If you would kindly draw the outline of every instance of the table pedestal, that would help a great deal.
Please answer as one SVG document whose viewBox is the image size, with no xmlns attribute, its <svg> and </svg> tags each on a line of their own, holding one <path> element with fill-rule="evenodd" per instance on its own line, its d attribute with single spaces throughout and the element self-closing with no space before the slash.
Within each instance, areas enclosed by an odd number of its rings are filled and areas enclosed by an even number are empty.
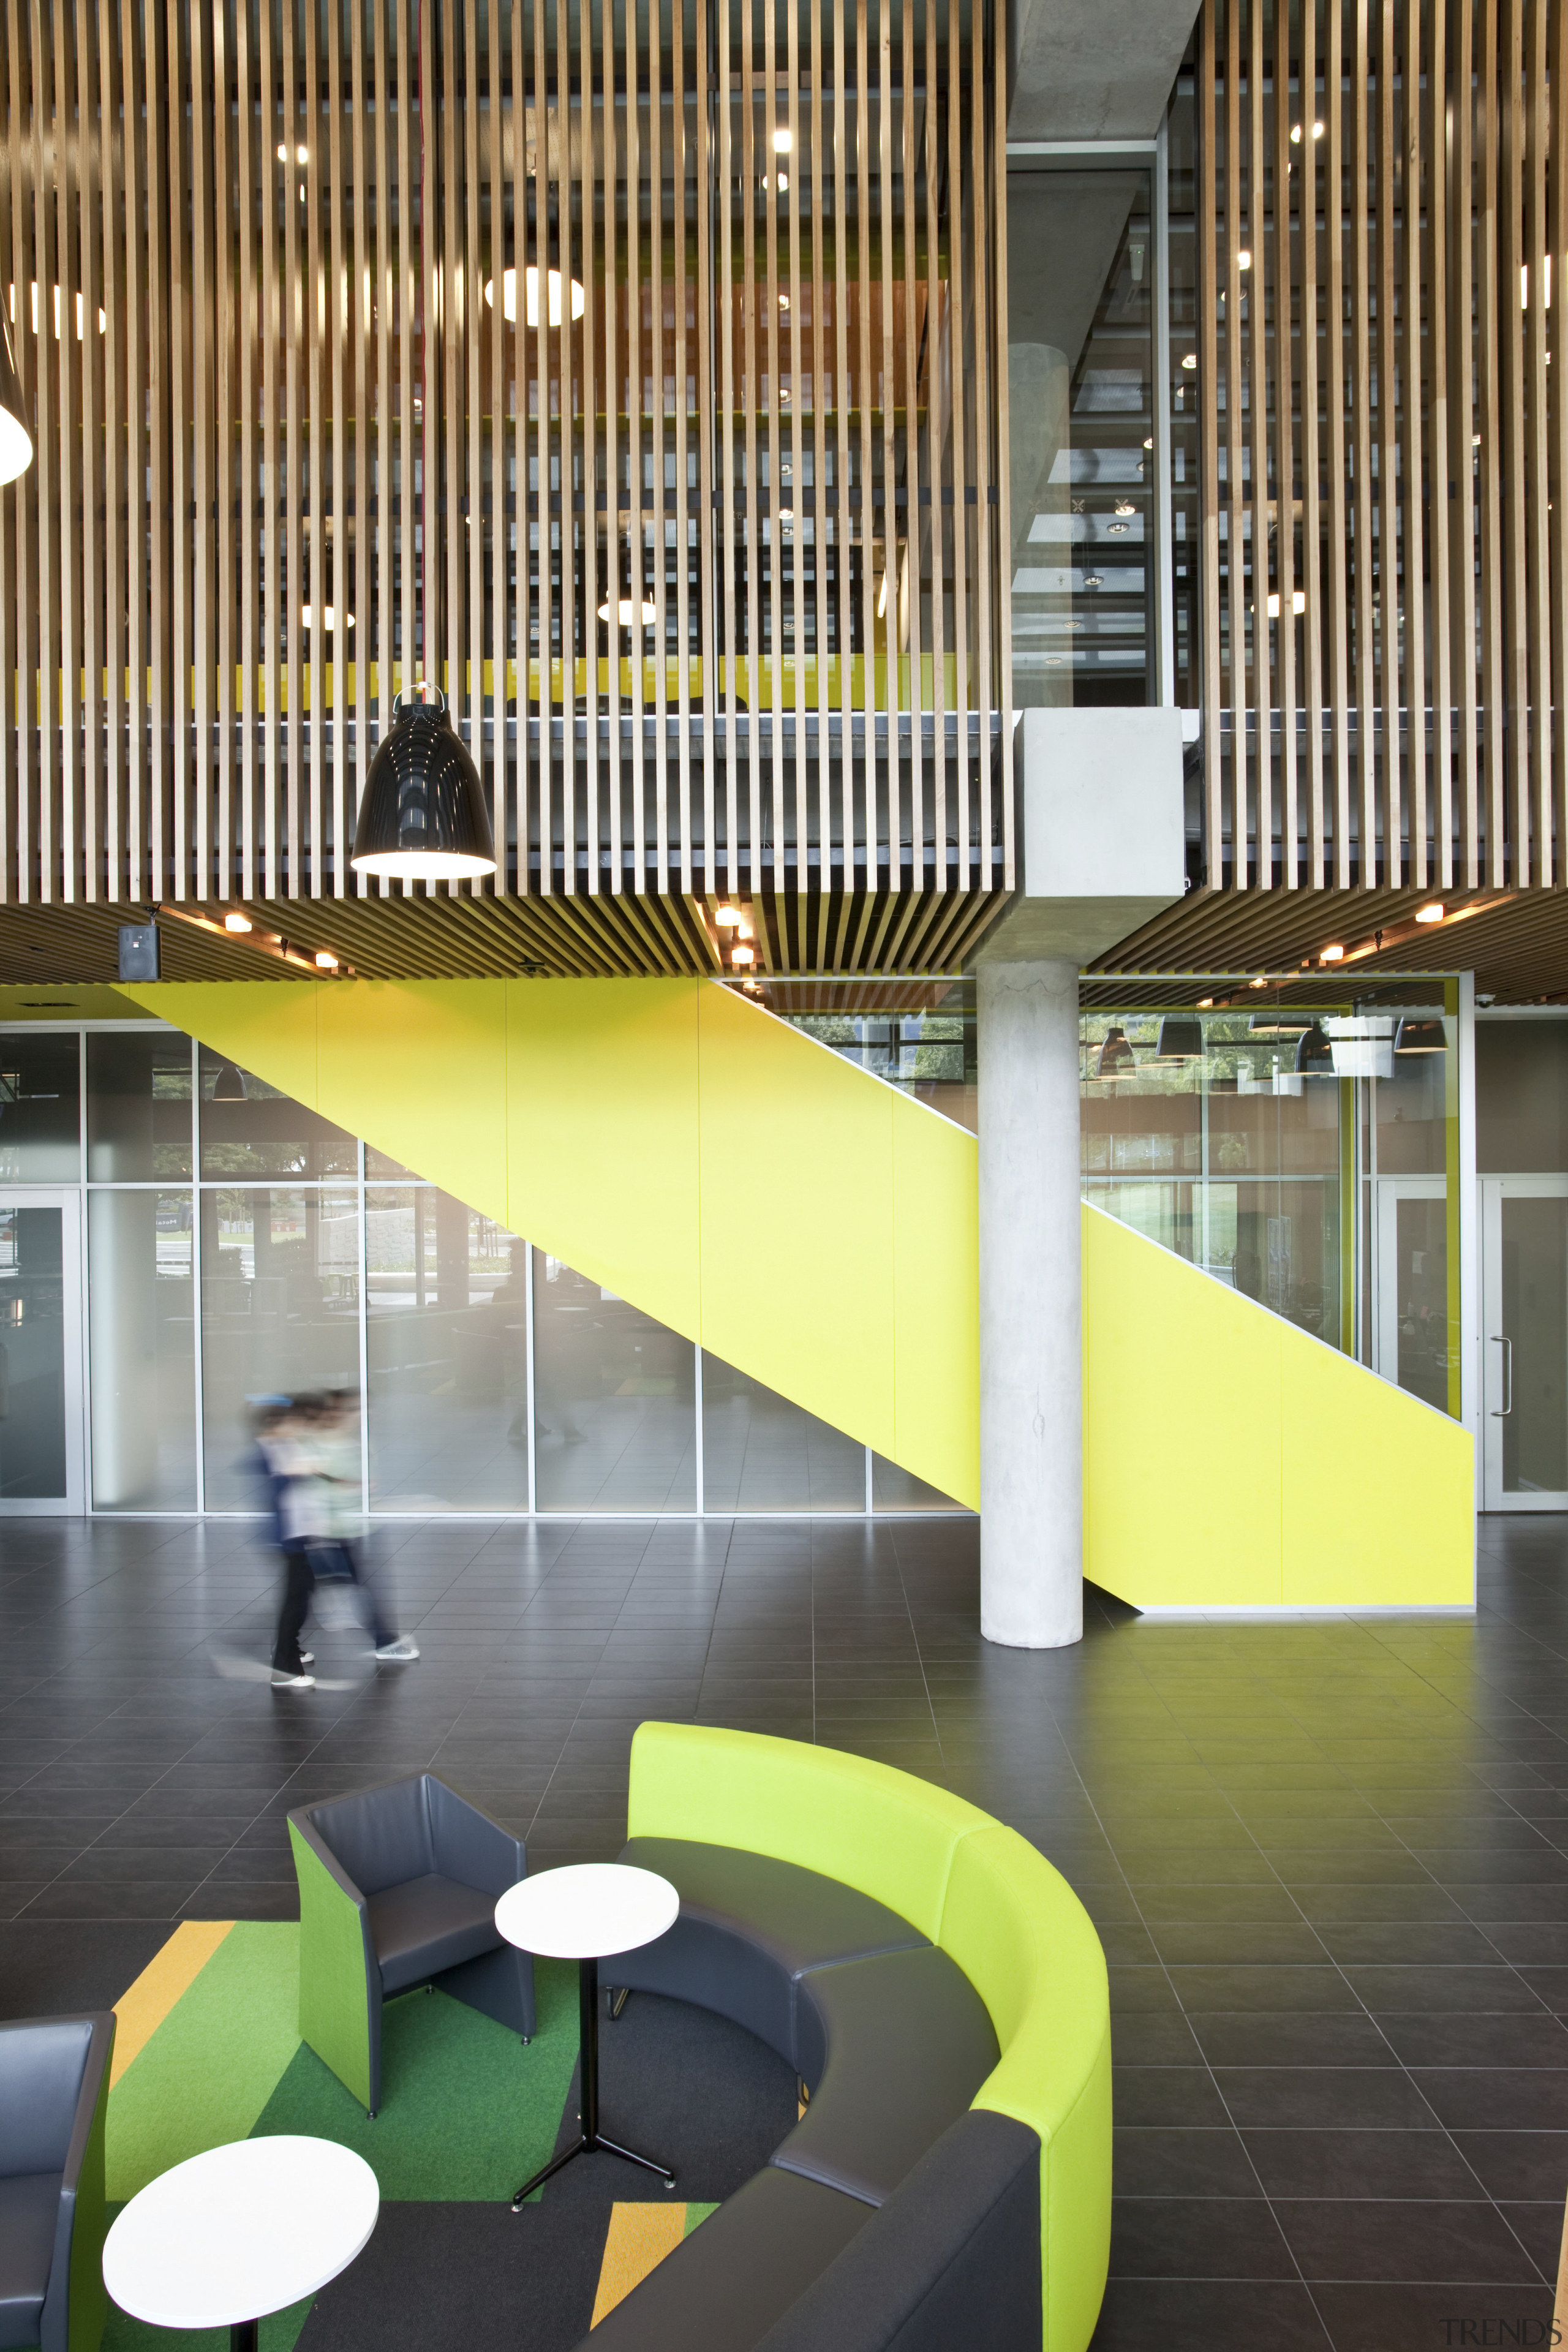
<svg viewBox="0 0 1568 2352">
<path fill-rule="evenodd" d="M 598 2127 L 598 2026 L 599 1993 L 597 1959 L 590 1958 L 580 1960 L 581 2134 L 576 2141 L 521 2187 L 512 2200 L 512 2211 L 519 2211 L 531 2194 L 579 2154 L 603 2150 L 657 2174 L 670 2188 L 676 2177 L 668 2168 L 602 2136 Z"/>
<path fill-rule="evenodd" d="M 230 2329 L 230 2352 L 258 2352 L 259 2337 L 259 2323 L 257 2318 L 232 2323 Z"/>
</svg>

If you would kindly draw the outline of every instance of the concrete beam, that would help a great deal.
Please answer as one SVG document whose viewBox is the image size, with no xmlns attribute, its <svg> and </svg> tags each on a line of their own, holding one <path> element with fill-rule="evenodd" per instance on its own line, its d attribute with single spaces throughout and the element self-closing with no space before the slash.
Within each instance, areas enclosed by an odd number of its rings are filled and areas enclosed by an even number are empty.
<svg viewBox="0 0 1568 2352">
<path fill-rule="evenodd" d="M 1152 138 L 1163 119 L 1196 16 L 1196 0 L 1017 0 L 1012 21 L 1012 89 L 1008 122 L 1008 141 L 1109 141 Z"/>
</svg>

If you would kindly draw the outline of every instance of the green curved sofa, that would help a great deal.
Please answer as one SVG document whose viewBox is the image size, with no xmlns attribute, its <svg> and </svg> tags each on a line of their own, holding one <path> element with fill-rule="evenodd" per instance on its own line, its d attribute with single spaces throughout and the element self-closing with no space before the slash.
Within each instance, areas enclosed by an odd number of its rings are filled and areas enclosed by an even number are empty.
<svg viewBox="0 0 1568 2352">
<path fill-rule="evenodd" d="M 1064 1879 L 1026 1840 L 953 1794 L 892 1768 L 829 1748 L 739 1731 L 648 1722 L 636 1732 L 631 1755 L 627 1837 L 698 1842 L 766 1856 L 836 1879 L 888 1906 L 947 1954 L 976 1990 L 991 2020 L 1001 2058 L 971 2103 L 1022 2123 L 1039 2137 L 1043 2352 L 1085 2352 L 1100 2312 L 1109 2262 L 1111 2165 L 1110 2048 L 1107 1968 L 1094 1925 Z"/>
</svg>

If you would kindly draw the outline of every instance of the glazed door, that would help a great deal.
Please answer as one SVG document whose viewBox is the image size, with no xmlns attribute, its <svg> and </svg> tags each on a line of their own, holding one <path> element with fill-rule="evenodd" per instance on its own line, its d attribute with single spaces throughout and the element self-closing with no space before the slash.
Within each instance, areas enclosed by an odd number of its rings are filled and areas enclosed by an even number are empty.
<svg viewBox="0 0 1568 2352">
<path fill-rule="evenodd" d="M 1491 1511 L 1568 1510 L 1568 1177 L 1485 1178 L 1482 1182 L 1483 1364 L 1482 1507 Z"/>
<path fill-rule="evenodd" d="M 58 1515 L 83 1511 L 84 1494 L 79 1195 L 18 1190 L 0 1195 L 0 1515 Z"/>
</svg>

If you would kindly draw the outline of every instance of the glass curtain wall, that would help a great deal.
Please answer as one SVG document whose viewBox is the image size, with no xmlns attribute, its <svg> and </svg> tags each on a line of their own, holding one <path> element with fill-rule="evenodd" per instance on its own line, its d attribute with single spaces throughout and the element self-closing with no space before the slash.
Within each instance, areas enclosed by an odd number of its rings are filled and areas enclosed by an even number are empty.
<svg viewBox="0 0 1568 2352">
<path fill-rule="evenodd" d="M 564 1265 L 236 1066 L 175 1033 L 128 1024 L 110 1030 L 0 1033 L 0 1182 L 79 1186 L 87 1251 L 90 1507 L 102 1511 L 244 1511 L 258 1508 L 248 1431 L 255 1402 L 268 1395 L 340 1388 L 363 1395 L 364 1506 L 383 1512 L 757 1512 L 956 1509 L 957 1506 Z M 915 1091 L 973 1102 L 973 1020 L 949 1014 L 941 1039 L 891 1045 Z M 19 1266 L 30 1246 L 25 1209 L 0 1234 Z M 888 1056 L 888 1022 L 855 1048 Z"/>
<path fill-rule="evenodd" d="M 1446 1412 L 1458 1413 L 1457 1192 L 1457 1024 L 1451 1002 L 1416 1003 L 1394 992 L 1353 1004 L 1095 1011 L 1080 1018 L 1081 1156 L 1084 1199 L 1220 1280 Z"/>
</svg>

